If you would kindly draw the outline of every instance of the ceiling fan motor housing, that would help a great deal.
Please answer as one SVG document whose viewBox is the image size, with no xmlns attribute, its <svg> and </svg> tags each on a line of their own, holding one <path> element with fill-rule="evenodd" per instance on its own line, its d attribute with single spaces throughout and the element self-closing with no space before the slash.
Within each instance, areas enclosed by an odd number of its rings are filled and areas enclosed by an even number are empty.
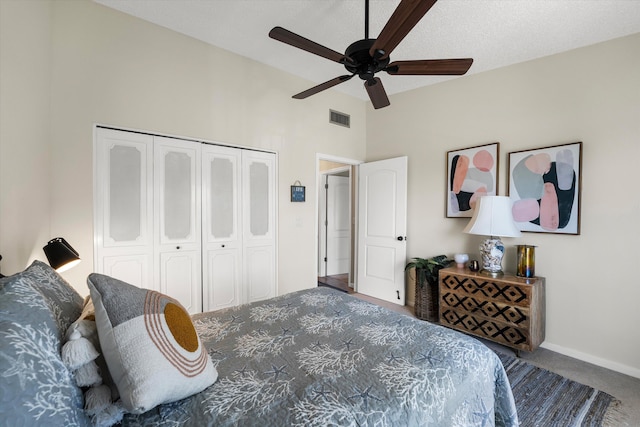
<svg viewBox="0 0 640 427">
<path fill-rule="evenodd" d="M 350 72 L 359 76 L 362 80 L 369 81 L 373 78 L 375 73 L 384 70 L 390 61 L 389 57 L 378 59 L 371 56 L 369 52 L 376 39 L 363 39 L 353 43 L 345 50 L 345 56 L 351 59 L 352 62 L 345 61 L 344 66 Z M 382 51 L 381 54 L 375 57 L 382 57 L 383 53 Z"/>
</svg>

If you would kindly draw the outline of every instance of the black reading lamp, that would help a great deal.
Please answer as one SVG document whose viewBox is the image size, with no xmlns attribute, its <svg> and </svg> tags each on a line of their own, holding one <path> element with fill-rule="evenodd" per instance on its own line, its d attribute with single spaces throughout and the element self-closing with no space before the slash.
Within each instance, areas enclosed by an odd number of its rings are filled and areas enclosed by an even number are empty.
<svg viewBox="0 0 640 427">
<path fill-rule="evenodd" d="M 57 238 L 51 239 L 43 249 L 46 256 L 51 267 L 55 269 L 56 271 L 61 272 L 68 270 L 78 264 L 81 260 L 77 251 L 76 251 L 68 244 L 64 238 L 58 237 Z"/>
</svg>

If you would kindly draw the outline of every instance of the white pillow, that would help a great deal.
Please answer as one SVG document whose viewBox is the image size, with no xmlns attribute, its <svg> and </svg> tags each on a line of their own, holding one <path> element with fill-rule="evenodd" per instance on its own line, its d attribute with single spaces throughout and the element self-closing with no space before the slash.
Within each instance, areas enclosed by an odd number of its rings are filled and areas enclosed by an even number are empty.
<svg viewBox="0 0 640 427">
<path fill-rule="evenodd" d="M 91 274 L 87 280 L 94 305 L 99 341 L 111 375 L 117 387 L 123 404 L 127 410 L 133 413 L 143 413 L 160 404 L 176 401 L 202 391 L 216 381 L 217 373 L 195 329 L 188 313 L 177 301 L 156 291 L 142 289 L 105 275 Z"/>
</svg>

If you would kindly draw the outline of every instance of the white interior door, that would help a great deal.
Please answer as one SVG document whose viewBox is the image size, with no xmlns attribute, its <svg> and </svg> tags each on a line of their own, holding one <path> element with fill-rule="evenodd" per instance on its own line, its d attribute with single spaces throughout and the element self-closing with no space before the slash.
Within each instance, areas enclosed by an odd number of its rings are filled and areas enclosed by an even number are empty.
<svg viewBox="0 0 640 427">
<path fill-rule="evenodd" d="M 350 266 L 350 178 L 343 176 L 327 175 L 327 181 L 326 232 L 327 236 L 326 247 L 326 275 L 348 274 Z"/>
<path fill-rule="evenodd" d="M 363 164 L 359 168 L 359 214 L 357 292 L 401 305 L 405 305 L 404 267 L 406 262 L 406 231 L 407 167 L 408 161 L 407 156 Z"/>
</svg>

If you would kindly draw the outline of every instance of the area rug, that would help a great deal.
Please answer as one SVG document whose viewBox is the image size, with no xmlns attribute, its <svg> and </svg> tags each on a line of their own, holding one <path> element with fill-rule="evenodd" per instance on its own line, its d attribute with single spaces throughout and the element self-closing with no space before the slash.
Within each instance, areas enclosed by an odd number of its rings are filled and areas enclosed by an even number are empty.
<svg viewBox="0 0 640 427">
<path fill-rule="evenodd" d="M 613 396 L 586 385 L 581 384 L 544 369 L 535 366 L 515 357 L 497 352 L 504 366 L 513 391 L 521 427 L 532 427 L 615 426 L 623 423 L 624 417 L 619 410 L 619 402 Z"/>
</svg>

